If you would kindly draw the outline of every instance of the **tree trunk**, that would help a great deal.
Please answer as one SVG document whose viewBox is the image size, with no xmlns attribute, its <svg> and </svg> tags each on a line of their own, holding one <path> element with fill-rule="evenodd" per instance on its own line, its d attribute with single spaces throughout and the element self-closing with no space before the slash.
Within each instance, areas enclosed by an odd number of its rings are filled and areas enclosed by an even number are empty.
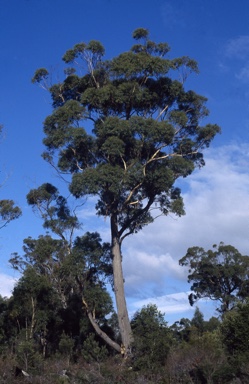
<svg viewBox="0 0 249 384">
<path fill-rule="evenodd" d="M 34 332 L 36 321 L 35 317 L 36 313 L 36 309 L 35 304 L 33 297 L 31 297 L 32 311 L 32 315 L 30 328 L 30 332 L 29 339 L 32 339 L 34 334 Z"/>
<path fill-rule="evenodd" d="M 125 297 L 124 286 L 124 280 L 122 266 L 121 246 L 118 231 L 117 217 L 113 214 L 111 217 L 111 225 L 112 247 L 113 269 L 114 286 L 114 290 L 116 302 L 118 319 L 120 333 L 124 350 L 124 356 L 128 353 L 130 347 L 133 339 L 130 322 L 129 320 L 127 306 Z"/>
</svg>

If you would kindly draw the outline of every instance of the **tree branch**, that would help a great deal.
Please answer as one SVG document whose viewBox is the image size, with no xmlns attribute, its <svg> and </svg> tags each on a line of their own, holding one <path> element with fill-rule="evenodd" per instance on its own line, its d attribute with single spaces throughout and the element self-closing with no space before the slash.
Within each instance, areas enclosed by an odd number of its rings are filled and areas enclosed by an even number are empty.
<svg viewBox="0 0 249 384">
<path fill-rule="evenodd" d="M 95 319 L 86 302 L 84 298 L 82 296 L 82 302 L 86 309 L 86 310 L 89 320 L 93 327 L 95 331 L 107 344 L 113 348 L 119 353 L 121 353 L 121 348 L 119 344 L 114 341 L 103 331 L 101 329 Z"/>
</svg>

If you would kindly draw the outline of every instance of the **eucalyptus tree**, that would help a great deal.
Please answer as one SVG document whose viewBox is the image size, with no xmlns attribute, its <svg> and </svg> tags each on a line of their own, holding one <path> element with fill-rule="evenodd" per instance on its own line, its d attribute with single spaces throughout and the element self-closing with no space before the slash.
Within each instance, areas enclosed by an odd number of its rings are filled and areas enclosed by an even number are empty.
<svg viewBox="0 0 249 384">
<path fill-rule="evenodd" d="M 188 267 L 188 282 L 192 283 L 191 288 L 192 293 L 189 296 L 189 302 L 192 305 L 202 298 L 207 298 L 221 303 L 217 310 L 222 314 L 232 309 L 238 302 L 242 302 L 249 296 L 249 285 L 248 281 L 249 275 L 249 260 L 248 256 L 243 255 L 233 246 L 220 243 L 218 246 L 214 245 L 213 249 L 205 251 L 202 247 L 195 247 L 189 248 L 185 256 L 179 260 L 179 265 Z"/>
<path fill-rule="evenodd" d="M 44 68 L 38 69 L 31 80 L 50 91 L 54 110 L 44 121 L 44 143 L 47 149 L 42 156 L 61 172 L 72 174 L 69 190 L 78 199 L 89 195 L 97 197 L 96 214 L 110 219 L 114 287 L 120 331 L 123 344 L 127 352 L 132 341 L 132 335 L 125 297 L 122 264 L 121 245 L 126 237 L 139 231 L 154 220 L 157 215 L 167 215 L 171 212 L 180 216 L 185 214 L 180 189 L 174 185 L 178 179 L 190 175 L 196 167 L 204 166 L 202 150 L 208 146 L 214 137 L 220 130 L 218 126 L 209 124 L 201 126 L 201 120 L 209 115 L 205 104 L 207 99 L 191 90 L 185 90 L 185 83 L 189 73 L 198 72 L 198 63 L 186 56 L 170 59 L 166 56 L 170 49 L 167 43 L 157 43 L 150 40 L 147 29 L 139 28 L 132 34 L 137 43 L 128 50 L 109 60 L 104 60 L 105 49 L 100 42 L 79 43 L 67 51 L 63 57 L 64 62 L 70 65 L 65 71 L 65 80 L 49 86 L 49 72 Z"/>
<path fill-rule="evenodd" d="M 81 308 L 83 307 L 92 326 L 99 337 L 120 353 L 120 346 L 114 341 L 100 328 L 101 324 L 106 325 L 106 316 L 113 312 L 112 302 L 105 283 L 112 283 L 112 267 L 110 261 L 110 243 L 103 243 L 98 233 L 87 232 L 82 236 L 76 236 L 75 231 L 81 227 L 74 212 L 69 207 L 67 199 L 60 195 L 58 189 L 49 183 L 45 183 L 38 188 L 30 191 L 27 196 L 28 203 L 33 207 L 34 211 L 39 213 L 43 221 L 43 225 L 45 229 L 52 232 L 52 237 L 49 233 L 40 236 L 36 239 L 29 237 L 23 241 L 23 256 L 15 253 L 9 261 L 15 269 L 25 273 L 30 267 L 39 276 L 48 280 L 51 288 L 59 301 L 64 311 L 68 312 L 72 311 L 72 304 L 78 303 Z M 77 309 L 79 315 L 81 311 Z"/>
</svg>

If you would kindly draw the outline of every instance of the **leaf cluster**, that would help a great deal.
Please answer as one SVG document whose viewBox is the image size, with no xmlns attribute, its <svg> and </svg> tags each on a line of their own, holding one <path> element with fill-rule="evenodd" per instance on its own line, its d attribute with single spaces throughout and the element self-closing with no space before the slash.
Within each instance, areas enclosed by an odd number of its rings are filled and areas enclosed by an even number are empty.
<svg viewBox="0 0 249 384">
<path fill-rule="evenodd" d="M 7 199 L 2 199 L 4 200 L 0 200 L 0 219 L 2 223 L 0 224 L 0 228 L 2 228 L 7 225 L 10 221 L 14 220 L 20 217 L 22 213 L 20 208 L 17 206 L 15 206 L 15 204 L 13 200 Z"/>
</svg>

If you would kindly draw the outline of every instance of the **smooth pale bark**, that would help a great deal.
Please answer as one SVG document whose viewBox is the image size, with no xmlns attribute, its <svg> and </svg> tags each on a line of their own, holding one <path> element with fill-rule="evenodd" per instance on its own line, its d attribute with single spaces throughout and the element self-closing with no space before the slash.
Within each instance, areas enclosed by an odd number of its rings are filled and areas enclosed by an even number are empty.
<svg viewBox="0 0 249 384">
<path fill-rule="evenodd" d="M 116 302 L 119 327 L 120 332 L 125 355 L 127 354 L 130 348 L 133 338 L 128 314 L 124 288 L 124 279 L 123 274 L 122 263 L 121 246 L 118 231 L 117 217 L 114 215 L 111 216 L 111 224 L 112 246 L 113 268 L 114 290 Z"/>
<path fill-rule="evenodd" d="M 101 330 L 98 324 L 94 318 L 91 311 L 90 311 L 86 302 L 83 297 L 82 301 L 86 309 L 89 320 L 93 327 L 95 331 L 107 344 L 113 348 L 118 352 L 121 353 L 121 348 L 119 344 L 110 339 L 110 338 L 105 332 Z"/>
<path fill-rule="evenodd" d="M 35 302 L 32 296 L 31 298 L 32 314 L 31 320 L 30 331 L 29 339 L 32 339 L 34 335 L 34 331 L 36 322 L 35 315 L 36 317 L 36 309 Z M 27 336 L 26 339 L 28 340 Z"/>
</svg>

